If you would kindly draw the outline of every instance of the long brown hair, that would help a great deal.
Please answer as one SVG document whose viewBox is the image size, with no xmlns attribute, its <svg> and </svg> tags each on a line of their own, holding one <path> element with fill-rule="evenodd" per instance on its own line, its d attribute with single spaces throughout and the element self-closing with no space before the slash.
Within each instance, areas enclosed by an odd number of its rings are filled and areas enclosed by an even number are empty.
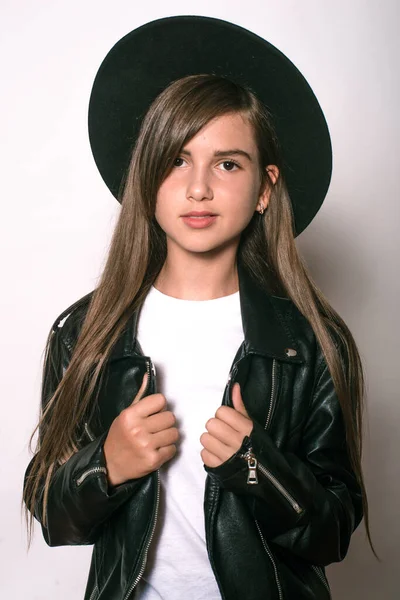
<svg viewBox="0 0 400 600">
<path fill-rule="evenodd" d="M 344 322 L 330 305 L 311 277 L 297 251 L 294 238 L 291 203 L 282 173 L 282 159 L 269 112 L 251 90 L 220 76 L 203 74 L 185 77 L 170 84 L 152 103 L 143 121 L 120 197 L 122 206 L 112 238 L 105 266 L 97 286 L 93 292 L 83 324 L 69 363 L 57 388 L 42 409 L 39 422 L 30 439 L 30 444 L 39 427 L 39 436 L 31 469 L 24 488 L 29 544 L 32 536 L 33 514 L 44 481 L 44 500 L 41 507 L 45 521 L 48 486 L 53 470 L 79 448 L 78 432 L 87 409 L 95 402 L 94 393 L 108 355 L 132 314 L 142 303 L 166 259 L 166 236 L 154 218 L 157 192 L 181 149 L 210 119 L 237 111 L 252 124 L 258 151 L 261 186 L 271 186 L 271 195 L 267 210 L 262 218 L 256 214 L 242 233 L 237 256 L 257 280 L 270 292 L 288 296 L 310 323 L 325 356 L 343 412 L 350 461 L 362 491 L 364 518 L 369 542 L 376 557 L 370 534 L 367 497 L 361 466 L 363 429 L 364 378 L 361 361 L 353 336 Z M 274 186 L 271 181 L 265 167 L 272 164 L 277 165 L 281 174 Z M 49 334 L 46 346 L 46 361 L 51 339 Z"/>
</svg>

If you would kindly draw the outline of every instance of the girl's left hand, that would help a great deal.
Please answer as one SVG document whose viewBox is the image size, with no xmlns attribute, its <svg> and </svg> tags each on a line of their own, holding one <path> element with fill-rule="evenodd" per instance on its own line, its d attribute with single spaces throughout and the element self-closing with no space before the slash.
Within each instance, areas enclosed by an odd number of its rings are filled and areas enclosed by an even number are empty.
<svg viewBox="0 0 400 600">
<path fill-rule="evenodd" d="M 249 436 L 253 428 L 253 423 L 249 416 L 243 403 L 239 384 L 235 383 L 232 389 L 232 399 L 234 408 L 223 405 L 218 408 L 215 414 L 215 417 L 208 420 L 205 426 L 207 431 L 200 436 L 200 441 L 203 446 L 201 453 L 202 460 L 207 467 L 216 467 L 220 465 L 228 459 L 239 450 L 245 436 Z"/>
</svg>

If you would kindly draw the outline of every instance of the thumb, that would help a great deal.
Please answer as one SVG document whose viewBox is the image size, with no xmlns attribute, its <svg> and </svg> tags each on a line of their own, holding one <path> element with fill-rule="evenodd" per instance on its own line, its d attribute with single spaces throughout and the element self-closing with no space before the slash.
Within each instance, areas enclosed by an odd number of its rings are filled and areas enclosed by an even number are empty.
<svg viewBox="0 0 400 600">
<path fill-rule="evenodd" d="M 232 396 L 233 406 L 235 409 L 246 417 L 250 419 L 250 418 L 244 405 L 241 393 L 240 385 L 237 381 L 233 386 L 232 391 Z"/>
<path fill-rule="evenodd" d="M 142 396 L 146 389 L 147 386 L 148 376 L 147 370 L 142 380 L 142 383 L 132 403 L 132 405 L 136 404 L 142 397 Z"/>
</svg>

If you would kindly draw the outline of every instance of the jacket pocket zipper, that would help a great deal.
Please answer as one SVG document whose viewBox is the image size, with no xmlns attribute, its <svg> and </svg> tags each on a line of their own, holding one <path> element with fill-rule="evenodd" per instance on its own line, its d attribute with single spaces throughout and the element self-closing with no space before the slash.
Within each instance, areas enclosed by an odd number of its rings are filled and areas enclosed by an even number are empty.
<svg viewBox="0 0 400 600">
<path fill-rule="evenodd" d="M 266 477 L 267 477 L 279 492 L 285 497 L 297 514 L 301 514 L 304 510 L 275 477 L 258 461 L 253 452 L 252 448 L 249 448 L 246 453 L 239 454 L 240 456 L 248 461 L 248 471 L 247 484 L 253 485 L 254 484 L 258 484 L 258 478 L 257 469 Z"/>
<path fill-rule="evenodd" d="M 280 493 L 285 497 L 297 514 L 301 514 L 304 510 L 275 477 L 260 463 L 258 461 L 253 452 L 252 448 L 249 448 L 246 453 L 240 454 L 241 457 L 246 459 L 248 463 L 248 471 L 247 484 L 251 485 L 258 484 L 257 468 L 266 477 L 267 477 Z M 270 406 L 268 412 L 264 429 L 267 430 L 270 422 L 274 406 L 276 386 L 277 361 L 273 358 L 272 367 L 272 378 L 271 391 Z"/>
<path fill-rule="evenodd" d="M 76 479 L 76 484 L 77 486 L 81 485 L 86 478 L 90 475 L 94 473 L 102 473 L 107 474 L 107 470 L 105 467 L 97 466 L 98 467 L 93 467 L 85 471 L 81 474 L 79 478 Z"/>
</svg>

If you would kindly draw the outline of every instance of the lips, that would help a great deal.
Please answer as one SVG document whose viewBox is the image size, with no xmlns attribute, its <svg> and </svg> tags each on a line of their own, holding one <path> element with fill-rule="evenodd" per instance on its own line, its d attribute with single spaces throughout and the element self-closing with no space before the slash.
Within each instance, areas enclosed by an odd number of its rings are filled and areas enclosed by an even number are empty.
<svg viewBox="0 0 400 600">
<path fill-rule="evenodd" d="M 203 211 L 199 212 L 194 211 L 181 215 L 184 217 L 199 217 L 216 216 L 216 214 L 211 212 Z"/>
<path fill-rule="evenodd" d="M 210 213 L 205 211 L 201 212 L 197 212 L 192 211 L 186 215 L 182 215 L 182 222 L 187 226 L 193 229 L 199 230 L 200 229 L 204 229 L 212 226 L 212 225 L 216 220 L 218 215 Z"/>
</svg>

